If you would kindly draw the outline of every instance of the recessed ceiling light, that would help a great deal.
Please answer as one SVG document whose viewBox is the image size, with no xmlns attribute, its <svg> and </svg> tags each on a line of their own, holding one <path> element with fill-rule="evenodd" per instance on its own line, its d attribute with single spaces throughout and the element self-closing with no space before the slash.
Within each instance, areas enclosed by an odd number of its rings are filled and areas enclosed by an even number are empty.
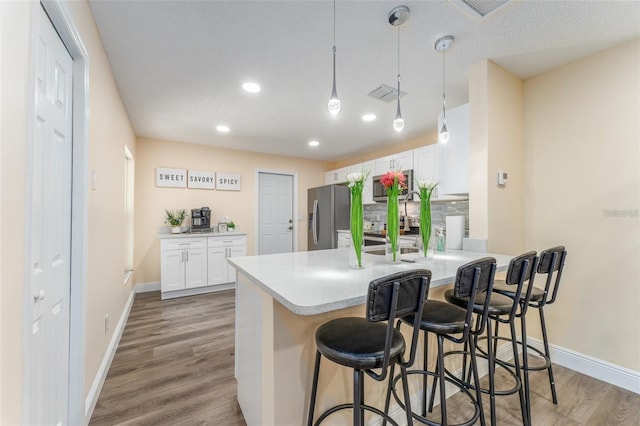
<svg viewBox="0 0 640 426">
<path fill-rule="evenodd" d="M 257 83 L 251 82 L 245 82 L 244 84 L 243 82 L 242 88 L 247 92 L 252 93 L 256 93 L 260 91 L 262 89 L 261 88 Z"/>
<path fill-rule="evenodd" d="M 374 114 L 366 114 L 362 116 L 362 120 L 366 122 L 374 121 L 376 119 L 376 115 Z"/>
<path fill-rule="evenodd" d="M 315 140 L 313 140 L 308 142 L 308 145 L 312 147 L 316 147 L 319 146 L 319 141 Z"/>
<path fill-rule="evenodd" d="M 231 130 L 230 129 L 227 125 L 217 125 L 216 128 L 217 131 L 221 133 L 227 133 Z"/>
</svg>

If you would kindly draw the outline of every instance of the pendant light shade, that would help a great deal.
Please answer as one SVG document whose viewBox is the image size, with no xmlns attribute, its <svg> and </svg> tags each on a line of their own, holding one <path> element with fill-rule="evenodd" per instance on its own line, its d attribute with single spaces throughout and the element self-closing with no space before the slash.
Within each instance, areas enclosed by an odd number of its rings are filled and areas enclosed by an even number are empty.
<svg viewBox="0 0 640 426">
<path fill-rule="evenodd" d="M 398 86 L 397 91 L 398 89 L 397 109 L 396 116 L 393 122 L 393 127 L 396 132 L 401 132 L 404 128 L 405 123 L 404 120 L 401 115 L 400 104 L 400 76 L 398 73 Z"/>
<path fill-rule="evenodd" d="M 336 87 L 336 57 L 335 34 L 335 0 L 334 0 L 333 5 L 333 83 L 331 96 L 328 102 L 328 109 L 331 115 L 336 116 L 339 112 L 341 108 L 341 103 L 338 97 Z"/>
<path fill-rule="evenodd" d="M 437 39 L 435 43 L 434 47 L 436 51 L 441 51 L 443 55 L 443 70 L 442 77 L 443 75 L 442 92 L 442 124 L 438 134 L 438 141 L 443 144 L 447 143 L 449 139 L 450 135 L 446 123 L 446 106 L 445 83 L 445 51 L 449 49 L 453 43 L 455 37 L 447 35 Z"/>
<path fill-rule="evenodd" d="M 397 105 L 396 116 L 393 122 L 393 127 L 396 132 L 400 133 L 404 129 L 405 123 L 404 119 L 402 118 L 400 106 L 400 29 L 399 27 L 407 21 L 409 17 L 409 7 L 402 5 L 393 8 L 389 13 L 388 18 L 388 22 L 393 26 L 397 26 L 397 39 L 398 43 L 397 56 L 398 54 L 397 65 L 398 70 L 397 75 Z"/>
</svg>

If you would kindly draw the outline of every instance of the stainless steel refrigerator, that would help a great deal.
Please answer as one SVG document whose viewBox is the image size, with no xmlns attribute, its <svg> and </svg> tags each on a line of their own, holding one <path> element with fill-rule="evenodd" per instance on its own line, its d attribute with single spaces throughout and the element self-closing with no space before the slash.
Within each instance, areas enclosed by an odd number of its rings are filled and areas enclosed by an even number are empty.
<svg viewBox="0 0 640 426">
<path fill-rule="evenodd" d="M 348 230 L 350 226 L 350 192 L 348 187 L 343 185 L 329 185 L 321 187 L 308 189 L 308 250 L 316 250 L 337 248 L 337 230 Z"/>
</svg>

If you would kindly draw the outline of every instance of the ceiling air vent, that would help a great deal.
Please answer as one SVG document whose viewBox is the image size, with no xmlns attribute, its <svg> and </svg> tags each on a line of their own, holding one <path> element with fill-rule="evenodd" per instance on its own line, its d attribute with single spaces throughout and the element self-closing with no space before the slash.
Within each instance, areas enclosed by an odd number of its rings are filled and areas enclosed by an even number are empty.
<svg viewBox="0 0 640 426">
<path fill-rule="evenodd" d="M 480 18 L 484 18 L 493 13 L 497 10 L 509 3 L 509 0 L 453 0 L 456 4 L 460 5 L 464 9 L 470 12 L 476 16 Z"/>
<path fill-rule="evenodd" d="M 374 98 L 388 103 L 397 100 L 397 96 L 398 92 L 396 88 L 389 86 L 385 84 L 382 84 L 367 94 L 369 96 Z M 404 97 L 407 93 L 403 91 L 400 91 L 400 97 Z"/>
</svg>

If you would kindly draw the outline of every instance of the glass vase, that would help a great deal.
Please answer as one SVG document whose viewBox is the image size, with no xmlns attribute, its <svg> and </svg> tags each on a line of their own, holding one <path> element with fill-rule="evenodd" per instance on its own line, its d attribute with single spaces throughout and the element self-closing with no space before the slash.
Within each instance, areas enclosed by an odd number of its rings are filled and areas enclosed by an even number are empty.
<svg viewBox="0 0 640 426">
<path fill-rule="evenodd" d="M 392 188 L 388 191 L 387 210 L 387 229 L 385 249 L 385 258 L 388 263 L 396 263 L 400 262 L 400 254 L 398 237 L 399 235 L 399 224 L 398 193 L 397 186 L 396 188 Z"/>
<path fill-rule="evenodd" d="M 358 269 L 363 267 L 362 256 L 364 243 L 363 224 L 363 206 L 362 193 L 363 187 L 361 183 L 359 184 L 355 184 L 351 189 L 350 223 L 351 243 L 349 262 L 351 268 Z"/>
<path fill-rule="evenodd" d="M 420 254 L 424 259 L 428 259 L 429 248 L 429 244 L 432 232 L 431 213 L 431 204 L 430 200 L 431 196 L 431 190 L 425 189 L 420 189 L 420 215 L 419 219 L 420 223 L 420 231 L 421 247 Z"/>
</svg>

